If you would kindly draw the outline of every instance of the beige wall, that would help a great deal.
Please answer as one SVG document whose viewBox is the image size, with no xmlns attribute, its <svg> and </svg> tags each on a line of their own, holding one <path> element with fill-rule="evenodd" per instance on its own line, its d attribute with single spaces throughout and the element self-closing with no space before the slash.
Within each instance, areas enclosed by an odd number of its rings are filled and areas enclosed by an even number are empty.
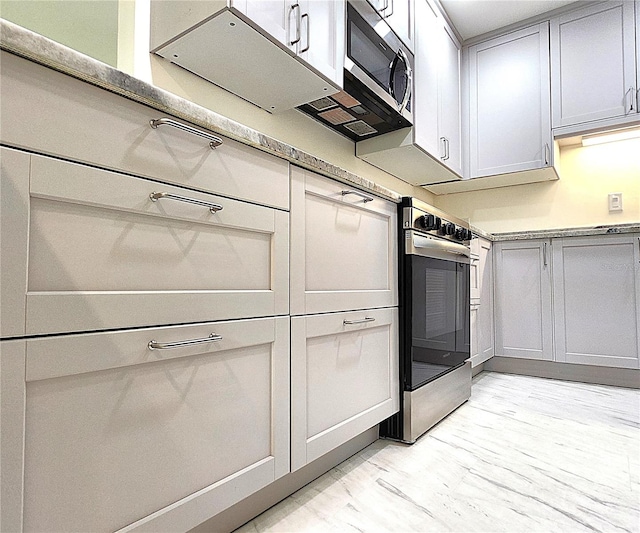
<svg viewBox="0 0 640 533">
<path fill-rule="evenodd" d="M 560 149 L 559 181 L 549 182 L 481 191 L 454 194 L 436 197 L 435 204 L 442 209 L 471 220 L 472 224 L 489 232 L 500 232 L 577 227 L 630 223 L 640 223 L 640 139 L 587 147 L 577 145 L 565 146 Z M 608 212 L 608 193 L 621 192 L 623 196 L 623 211 L 614 213 Z"/>
</svg>

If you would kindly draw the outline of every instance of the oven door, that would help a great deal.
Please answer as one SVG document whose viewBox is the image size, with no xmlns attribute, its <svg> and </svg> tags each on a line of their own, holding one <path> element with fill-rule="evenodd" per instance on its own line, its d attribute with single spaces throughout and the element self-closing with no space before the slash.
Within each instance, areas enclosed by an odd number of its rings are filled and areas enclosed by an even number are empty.
<svg viewBox="0 0 640 533">
<path fill-rule="evenodd" d="M 410 304 L 411 314 L 405 325 L 404 356 L 411 360 L 405 360 L 404 390 L 412 391 L 462 365 L 470 356 L 470 282 L 469 249 L 463 245 L 429 236 L 422 236 L 413 232 L 407 232 L 406 263 L 407 270 L 405 280 L 408 285 L 405 289 Z"/>
</svg>

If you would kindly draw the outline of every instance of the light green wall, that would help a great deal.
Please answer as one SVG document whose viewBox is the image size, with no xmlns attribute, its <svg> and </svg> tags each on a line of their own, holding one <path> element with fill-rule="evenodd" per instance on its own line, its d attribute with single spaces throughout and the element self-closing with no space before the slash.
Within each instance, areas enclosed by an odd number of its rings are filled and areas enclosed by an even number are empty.
<svg viewBox="0 0 640 533">
<path fill-rule="evenodd" d="M 0 16 L 5 19 L 113 66 L 117 65 L 118 39 L 118 0 L 0 0 Z"/>
</svg>

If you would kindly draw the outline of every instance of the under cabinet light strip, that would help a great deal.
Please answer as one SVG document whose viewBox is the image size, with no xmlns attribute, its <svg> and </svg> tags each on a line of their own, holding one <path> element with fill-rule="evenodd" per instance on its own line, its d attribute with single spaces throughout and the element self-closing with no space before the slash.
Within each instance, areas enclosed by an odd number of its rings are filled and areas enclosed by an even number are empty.
<svg viewBox="0 0 640 533">
<path fill-rule="evenodd" d="M 601 134 L 584 136 L 582 138 L 582 146 L 589 146 L 606 143 L 631 139 L 640 138 L 640 128 L 628 128 L 621 130 L 617 130 Z"/>
</svg>

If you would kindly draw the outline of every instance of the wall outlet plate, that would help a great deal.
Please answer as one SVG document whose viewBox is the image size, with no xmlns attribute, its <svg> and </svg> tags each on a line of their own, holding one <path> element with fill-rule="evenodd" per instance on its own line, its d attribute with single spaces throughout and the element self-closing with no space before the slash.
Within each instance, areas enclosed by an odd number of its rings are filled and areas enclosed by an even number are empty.
<svg viewBox="0 0 640 533">
<path fill-rule="evenodd" d="M 618 212 L 623 210 L 622 205 L 622 193 L 608 193 L 608 200 L 609 212 Z"/>
</svg>

